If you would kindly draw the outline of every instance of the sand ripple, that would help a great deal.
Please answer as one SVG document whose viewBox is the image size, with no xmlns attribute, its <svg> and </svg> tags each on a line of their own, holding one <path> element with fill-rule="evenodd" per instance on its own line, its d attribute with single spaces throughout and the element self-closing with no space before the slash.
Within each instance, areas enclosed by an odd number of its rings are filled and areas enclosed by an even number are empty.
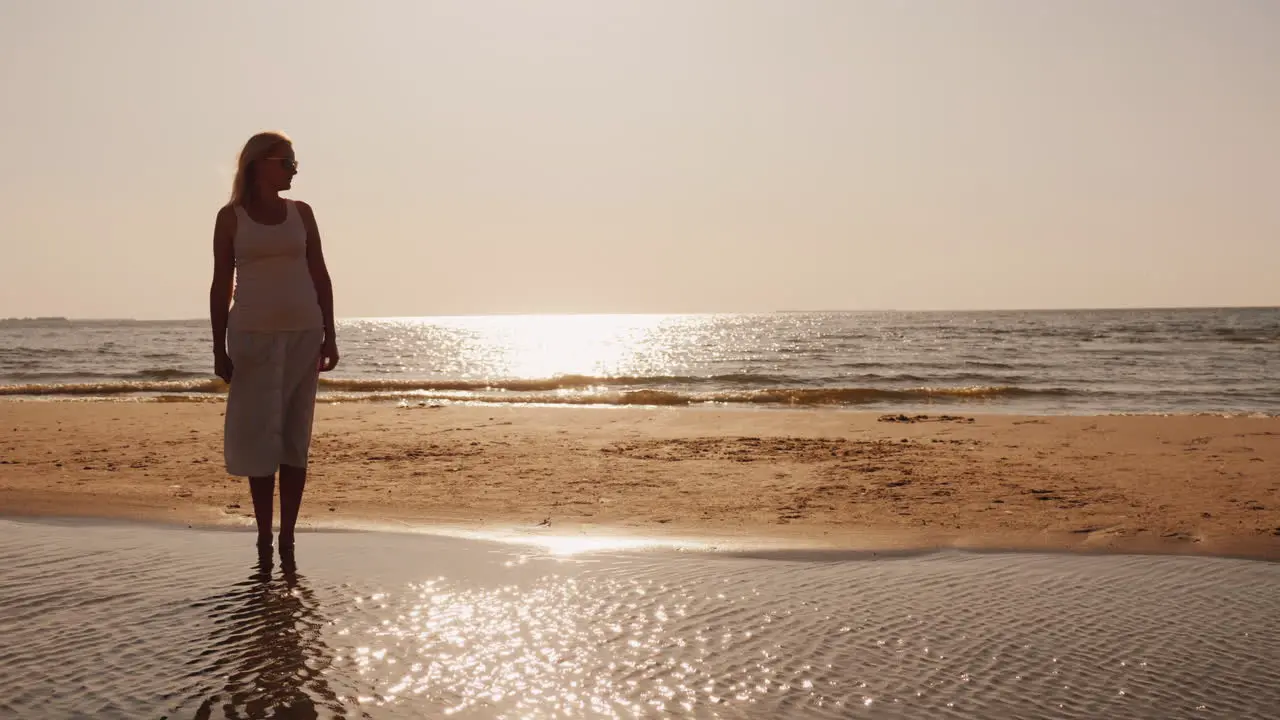
<svg viewBox="0 0 1280 720">
<path fill-rule="evenodd" d="M 0 715 L 19 717 L 169 718 L 650 717 L 766 718 L 1051 717 L 1084 718 L 1267 717 L 1280 702 L 1280 565 L 1197 558 L 942 554 L 833 561 L 805 561 L 682 554 L 543 556 L 521 548 L 423 536 L 327 533 L 304 535 L 298 566 L 255 565 L 249 535 L 119 526 L 50 525 L 2 521 L 0 525 L 0 688 Z"/>
</svg>

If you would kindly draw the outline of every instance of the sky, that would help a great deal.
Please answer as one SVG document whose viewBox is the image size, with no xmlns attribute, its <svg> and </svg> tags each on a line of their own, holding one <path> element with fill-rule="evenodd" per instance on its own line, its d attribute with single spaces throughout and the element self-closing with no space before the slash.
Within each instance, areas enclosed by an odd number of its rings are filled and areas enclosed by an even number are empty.
<svg viewBox="0 0 1280 720">
<path fill-rule="evenodd" d="M 770 310 L 1057 308 L 1280 304 L 1280 3 L 1263 0 L 714 0 L 196 1 L 0 0 L 0 316 L 198 318 L 207 316 L 214 216 L 228 196 L 236 154 L 249 134 L 282 129 L 294 139 L 301 170 L 289 195 L 315 207 L 341 317 L 567 312 L 749 312 Z"/>
</svg>

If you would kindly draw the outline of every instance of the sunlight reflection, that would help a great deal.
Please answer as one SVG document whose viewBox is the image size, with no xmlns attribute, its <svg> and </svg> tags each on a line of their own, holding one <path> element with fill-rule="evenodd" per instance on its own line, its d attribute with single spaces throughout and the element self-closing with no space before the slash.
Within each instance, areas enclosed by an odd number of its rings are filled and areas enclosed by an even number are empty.
<svg viewBox="0 0 1280 720">
<path fill-rule="evenodd" d="M 477 331 L 485 337 L 490 345 L 489 364 L 511 377 L 540 378 L 567 375 L 601 376 L 617 373 L 633 356 L 643 353 L 652 342 L 654 329 L 670 319 L 665 315 L 525 315 L 521 316 L 450 318 L 439 321 L 442 325 Z"/>
<path fill-rule="evenodd" d="M 633 550 L 651 548 L 664 545 L 673 546 L 687 546 L 689 543 L 677 543 L 650 538 L 636 537 L 567 536 L 566 536 L 541 536 L 516 539 L 544 549 L 553 556 L 571 556 L 594 552 Z"/>
<path fill-rule="evenodd" d="M 465 377 L 543 378 L 578 375 L 591 377 L 659 372 L 671 364 L 676 350 L 686 333 L 672 331 L 698 324 L 696 316 L 662 315 L 520 315 L 468 316 L 396 319 L 406 330 L 401 342 L 407 354 L 426 337 L 454 344 L 454 356 L 465 360 L 467 366 L 455 370 Z"/>
</svg>

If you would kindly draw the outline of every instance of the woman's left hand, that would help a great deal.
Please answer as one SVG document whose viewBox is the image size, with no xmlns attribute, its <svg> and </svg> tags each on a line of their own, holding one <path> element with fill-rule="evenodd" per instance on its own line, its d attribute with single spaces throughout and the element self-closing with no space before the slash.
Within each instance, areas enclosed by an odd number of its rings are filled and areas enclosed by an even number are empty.
<svg viewBox="0 0 1280 720">
<path fill-rule="evenodd" d="M 331 337 L 327 337 L 323 342 L 320 355 L 319 372 L 327 372 L 332 370 L 338 365 L 339 359 L 339 353 L 337 347 L 336 340 Z"/>
</svg>

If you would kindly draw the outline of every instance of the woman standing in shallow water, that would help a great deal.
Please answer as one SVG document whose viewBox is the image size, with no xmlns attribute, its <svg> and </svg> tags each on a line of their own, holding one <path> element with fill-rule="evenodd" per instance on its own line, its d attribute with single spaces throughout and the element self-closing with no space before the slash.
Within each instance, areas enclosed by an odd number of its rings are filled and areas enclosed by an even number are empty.
<svg viewBox="0 0 1280 720">
<path fill-rule="evenodd" d="M 271 551 L 275 474 L 280 477 L 280 517 L 279 548 L 282 554 L 293 551 L 295 527 L 304 488 L 319 372 L 333 370 L 339 359 L 334 329 L 333 294 L 313 211 L 306 203 L 280 198 L 279 193 L 289 189 L 298 167 L 291 140 L 283 134 L 266 132 L 252 136 L 241 151 L 230 201 L 217 214 L 214 232 L 214 270 L 210 299 L 215 375 L 231 385 L 225 411 L 224 456 L 228 474 L 249 477 L 260 551 Z"/>
</svg>

